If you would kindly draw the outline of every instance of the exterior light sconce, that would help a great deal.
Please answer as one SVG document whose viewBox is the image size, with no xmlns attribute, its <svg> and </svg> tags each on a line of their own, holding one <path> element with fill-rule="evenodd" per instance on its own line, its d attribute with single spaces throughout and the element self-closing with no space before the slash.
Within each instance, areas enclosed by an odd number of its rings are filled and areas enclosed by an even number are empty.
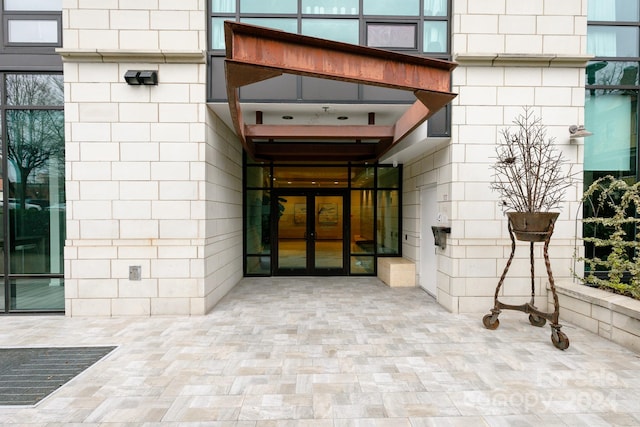
<svg viewBox="0 0 640 427">
<path fill-rule="evenodd" d="M 446 235 L 451 232 L 451 228 L 442 226 L 431 226 L 434 237 L 434 242 L 436 246 L 443 250 L 446 248 Z"/>
<path fill-rule="evenodd" d="M 158 85 L 158 80 L 157 71 L 149 70 L 129 70 L 125 73 L 124 78 L 128 85 Z"/>
<path fill-rule="evenodd" d="M 591 134 L 593 133 L 585 129 L 583 125 L 571 125 L 569 128 L 570 140 L 586 137 L 593 135 Z"/>
</svg>

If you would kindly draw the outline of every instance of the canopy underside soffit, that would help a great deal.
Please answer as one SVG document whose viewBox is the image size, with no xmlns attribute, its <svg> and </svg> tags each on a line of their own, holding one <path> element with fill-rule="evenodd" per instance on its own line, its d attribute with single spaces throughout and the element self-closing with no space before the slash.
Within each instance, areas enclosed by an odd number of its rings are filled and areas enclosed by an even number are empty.
<svg viewBox="0 0 640 427">
<path fill-rule="evenodd" d="M 447 61 L 410 55 L 294 34 L 236 22 L 226 21 L 225 25 L 227 94 L 231 117 L 236 132 L 249 156 L 257 160 L 326 161 L 375 161 L 457 96 L 451 92 L 451 73 L 457 64 Z M 240 87 L 272 78 L 284 74 L 307 76 L 414 92 L 416 99 L 392 125 L 293 125 L 245 124 L 238 92 Z"/>
</svg>

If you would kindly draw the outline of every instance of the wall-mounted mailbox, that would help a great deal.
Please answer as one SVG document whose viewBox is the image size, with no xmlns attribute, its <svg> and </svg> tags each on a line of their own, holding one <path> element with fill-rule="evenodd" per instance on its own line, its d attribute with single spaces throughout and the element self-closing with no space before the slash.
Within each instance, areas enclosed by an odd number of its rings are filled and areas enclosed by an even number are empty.
<svg viewBox="0 0 640 427">
<path fill-rule="evenodd" d="M 446 235 L 451 232 L 451 228 L 442 226 L 431 226 L 434 237 L 435 245 L 444 250 L 446 247 Z"/>
</svg>

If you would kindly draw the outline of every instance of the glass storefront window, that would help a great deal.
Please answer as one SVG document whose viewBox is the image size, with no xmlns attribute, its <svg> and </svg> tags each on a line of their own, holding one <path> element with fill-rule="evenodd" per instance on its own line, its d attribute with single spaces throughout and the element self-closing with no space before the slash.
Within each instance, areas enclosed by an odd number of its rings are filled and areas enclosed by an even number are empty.
<svg viewBox="0 0 640 427">
<path fill-rule="evenodd" d="M 378 170 L 378 182 L 377 184 L 379 188 L 399 188 L 400 178 L 399 169 L 396 167 L 380 167 Z"/>
<path fill-rule="evenodd" d="M 40 279 L 17 279 L 10 282 L 11 310 L 32 311 L 54 310 L 59 311 L 64 310 L 65 304 L 63 280 L 54 278 L 44 278 Z"/>
<path fill-rule="evenodd" d="M 588 16 L 588 20 L 593 21 L 636 21 L 639 19 L 638 10 L 638 2 L 634 0 L 589 0 L 587 6 Z"/>
<path fill-rule="evenodd" d="M 17 19 L 9 19 L 7 23 L 8 42 L 11 43 L 58 43 L 58 20 L 39 20 Z"/>
<path fill-rule="evenodd" d="M 354 166 L 351 170 L 351 186 L 354 188 L 374 188 L 375 184 L 374 180 L 375 176 L 375 168 L 367 166 L 363 167 Z"/>
<path fill-rule="evenodd" d="M 375 257 L 371 256 L 364 256 L 359 255 L 355 256 L 350 256 L 350 268 L 351 274 L 356 275 L 373 275 L 375 272 Z"/>
<path fill-rule="evenodd" d="M 447 21 L 424 21 L 424 41 L 423 39 L 424 52 L 439 53 L 447 52 L 447 42 L 448 38 Z"/>
<path fill-rule="evenodd" d="M 258 13 L 281 14 L 293 14 L 297 13 L 298 7 L 298 0 L 241 0 L 240 5 L 240 13 Z"/>
<path fill-rule="evenodd" d="M 363 13 L 366 15 L 395 16 L 414 16 L 419 15 L 420 10 L 419 5 L 419 0 L 405 0 L 401 2 L 389 2 L 377 0 L 363 0 Z"/>
<path fill-rule="evenodd" d="M 614 61 L 595 61 L 588 64 L 586 68 L 586 77 L 587 85 L 623 85 L 625 86 L 638 84 L 638 62 Z"/>
<path fill-rule="evenodd" d="M 247 255 L 260 255 L 269 254 L 271 250 L 270 227 L 271 214 L 270 209 L 271 205 L 270 192 L 267 190 L 247 190 L 245 203 L 246 209 L 245 225 L 246 233 L 246 251 Z"/>
<path fill-rule="evenodd" d="M 271 271 L 271 263 L 270 256 L 266 255 L 259 256 L 246 256 L 246 271 L 248 275 L 259 275 L 263 276 L 265 275 L 269 275 Z"/>
<path fill-rule="evenodd" d="M 64 131 L 64 114 L 62 108 L 64 101 L 62 76 L 47 74 L 3 74 L 4 102 L 0 107 L 5 139 L 2 143 L 6 169 L 2 171 L 2 187 L 0 193 L 0 224 L 6 224 L 3 235 L 4 260 L 2 270 L 10 299 L 5 301 L 4 310 L 37 311 L 64 311 L 63 253 L 66 230 Z M 11 275 L 37 275 L 42 277 L 16 278 Z"/>
<path fill-rule="evenodd" d="M 8 110 L 6 114 L 7 134 L 7 176 L 9 183 L 8 207 L 10 235 L 10 273 L 26 274 L 37 273 L 61 273 L 63 260 L 62 252 L 64 239 L 65 209 L 64 184 L 64 118 L 62 110 Z"/>
<path fill-rule="evenodd" d="M 296 270 L 296 274 L 307 274 L 315 270 L 328 268 L 345 273 L 367 275 L 375 274 L 377 256 L 401 256 L 399 236 L 401 226 L 400 207 L 402 168 L 389 165 L 373 165 L 297 164 L 258 164 L 247 159 L 245 165 L 245 185 L 244 218 L 245 238 L 244 247 L 246 275 L 290 274 L 290 269 Z"/>
<path fill-rule="evenodd" d="M 359 8 L 359 4 L 358 0 L 302 0 L 302 14 L 339 14 L 343 15 L 347 14 L 354 15 L 358 13 Z"/>
<path fill-rule="evenodd" d="M 6 104 L 12 106 L 64 106 L 63 75 L 36 74 L 10 74 L 6 76 Z"/>
<path fill-rule="evenodd" d="M 416 48 L 416 24 L 376 24 L 367 24 L 367 45 L 372 47 L 387 48 L 408 48 L 412 49 Z"/>
<path fill-rule="evenodd" d="M 351 192 L 351 222 L 350 226 L 351 232 L 351 253 L 361 253 L 372 254 L 375 252 L 374 241 L 374 199 L 373 201 L 374 190 L 360 190 Z"/>
<path fill-rule="evenodd" d="M 635 176 L 638 132 L 638 95 L 637 91 L 615 91 L 595 90 L 587 89 L 585 99 L 585 127 L 594 133 L 589 138 L 585 138 L 584 145 L 584 172 L 592 172 L 597 171 L 610 173 L 616 176 Z"/>
<path fill-rule="evenodd" d="M 274 166 L 273 186 L 279 188 L 320 188 L 324 189 L 335 188 L 344 188 L 348 186 L 348 171 L 347 167 L 320 166 Z"/>
<path fill-rule="evenodd" d="M 447 16 L 447 0 L 424 0 L 424 16 Z"/>
<path fill-rule="evenodd" d="M 268 166 L 248 166 L 246 169 L 246 187 L 250 188 L 259 187 L 269 187 L 270 171 Z"/>
<path fill-rule="evenodd" d="M 354 44 L 359 44 L 359 20 L 341 19 L 302 19 L 302 35 L 318 37 L 331 40 Z"/>
<path fill-rule="evenodd" d="M 236 0 L 212 0 L 212 5 L 211 10 L 215 13 L 234 13 L 236 9 Z"/>
<path fill-rule="evenodd" d="M 599 57 L 639 57 L 638 32 L 638 27 L 606 26 L 601 26 L 589 25 L 587 31 L 587 53 Z"/>
<path fill-rule="evenodd" d="M 298 29 L 297 30 L 298 23 L 297 19 L 293 18 L 242 18 L 241 22 L 254 25 L 276 29 L 292 33 L 297 33 Z"/>
<path fill-rule="evenodd" d="M 399 255 L 399 227 L 400 219 L 399 214 L 400 210 L 399 199 L 399 192 L 396 190 L 378 190 L 377 195 L 377 227 L 376 231 L 377 237 L 377 254 L 394 255 Z"/>
<path fill-rule="evenodd" d="M 224 25 L 224 21 L 231 19 L 229 18 L 212 18 L 211 23 L 211 35 L 210 33 L 211 40 L 211 49 L 217 50 L 221 50 L 225 49 Z"/>
</svg>

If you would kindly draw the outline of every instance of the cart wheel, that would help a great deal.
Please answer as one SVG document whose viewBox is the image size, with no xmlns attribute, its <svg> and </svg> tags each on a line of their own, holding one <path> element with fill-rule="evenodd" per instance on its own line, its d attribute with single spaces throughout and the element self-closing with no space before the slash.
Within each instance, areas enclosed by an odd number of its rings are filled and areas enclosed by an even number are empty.
<svg viewBox="0 0 640 427">
<path fill-rule="evenodd" d="M 529 320 L 531 324 L 532 325 L 538 327 L 543 327 L 546 323 L 546 319 L 542 317 L 538 316 L 535 316 L 532 314 L 529 315 Z"/>
<path fill-rule="evenodd" d="M 554 335 L 553 331 L 551 337 L 552 342 L 557 349 L 563 350 L 567 349 L 569 346 L 569 340 L 567 336 L 563 332 L 559 331 L 557 331 Z"/>
<path fill-rule="evenodd" d="M 492 314 L 488 314 L 483 317 L 483 323 L 486 329 L 494 330 L 497 329 L 500 323 L 498 318 L 496 318 L 492 321 L 493 316 Z"/>
</svg>

